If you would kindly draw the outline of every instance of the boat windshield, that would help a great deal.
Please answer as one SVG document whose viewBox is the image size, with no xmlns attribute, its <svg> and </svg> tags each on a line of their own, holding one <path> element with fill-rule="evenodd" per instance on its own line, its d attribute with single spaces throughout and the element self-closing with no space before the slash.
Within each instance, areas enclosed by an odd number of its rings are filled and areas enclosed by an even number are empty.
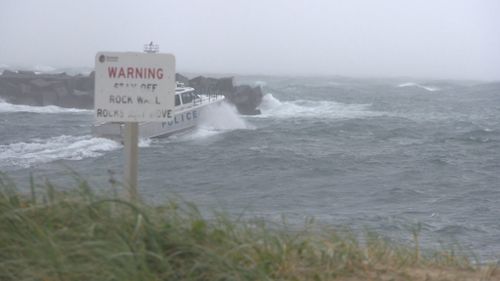
<svg viewBox="0 0 500 281">
<path fill-rule="evenodd" d="M 184 92 L 186 93 L 182 93 L 182 102 L 183 104 L 192 103 L 195 97 L 193 92 Z"/>
<path fill-rule="evenodd" d="M 175 96 L 175 106 L 180 106 L 181 103 L 180 98 L 180 97 L 177 93 Z"/>
</svg>

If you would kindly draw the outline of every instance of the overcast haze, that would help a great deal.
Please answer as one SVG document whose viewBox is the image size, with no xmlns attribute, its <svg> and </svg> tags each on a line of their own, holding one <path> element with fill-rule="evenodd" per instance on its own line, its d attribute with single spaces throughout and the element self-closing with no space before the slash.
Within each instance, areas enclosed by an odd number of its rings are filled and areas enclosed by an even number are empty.
<svg viewBox="0 0 500 281">
<path fill-rule="evenodd" d="M 60 67 L 93 66 L 95 52 L 100 51 L 142 51 L 143 44 L 152 41 L 159 43 L 161 51 L 176 54 L 177 70 L 183 72 L 297 75 L 339 75 L 360 77 L 409 76 L 421 78 L 440 78 L 500 80 L 500 1 L 455 1 L 451 0 L 435 1 L 267 1 L 195 1 L 191 0 L 175 1 L 49 1 L 0 0 L 0 64 L 28 66 L 41 65 Z"/>
</svg>

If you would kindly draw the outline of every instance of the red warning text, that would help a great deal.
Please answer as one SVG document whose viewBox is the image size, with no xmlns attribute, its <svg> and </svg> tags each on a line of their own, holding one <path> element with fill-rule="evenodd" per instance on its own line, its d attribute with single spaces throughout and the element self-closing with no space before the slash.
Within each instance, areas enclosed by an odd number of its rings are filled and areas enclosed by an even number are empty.
<svg viewBox="0 0 500 281">
<path fill-rule="evenodd" d="M 160 80 L 164 78 L 164 72 L 163 68 L 136 67 L 116 67 L 110 66 L 107 70 L 109 78 L 115 78 L 120 79 L 118 78 L 135 79 L 156 79 Z"/>
</svg>

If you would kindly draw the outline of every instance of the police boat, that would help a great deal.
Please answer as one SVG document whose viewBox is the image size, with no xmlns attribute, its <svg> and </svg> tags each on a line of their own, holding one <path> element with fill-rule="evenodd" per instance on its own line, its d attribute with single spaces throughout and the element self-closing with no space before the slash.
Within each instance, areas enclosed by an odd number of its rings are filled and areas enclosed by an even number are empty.
<svg viewBox="0 0 500 281">
<path fill-rule="evenodd" d="M 172 118 L 162 122 L 139 122 L 139 137 L 144 138 L 150 138 L 165 137 L 195 128 L 204 115 L 207 108 L 221 103 L 224 99 L 224 95 L 217 92 L 202 94 L 197 94 L 194 88 L 187 87 L 182 83 L 177 82 L 175 93 L 175 105 Z M 92 127 L 92 132 L 95 137 L 101 137 L 119 141 L 123 140 L 125 130 L 123 122 L 108 122 L 104 123 L 96 124 Z"/>
</svg>

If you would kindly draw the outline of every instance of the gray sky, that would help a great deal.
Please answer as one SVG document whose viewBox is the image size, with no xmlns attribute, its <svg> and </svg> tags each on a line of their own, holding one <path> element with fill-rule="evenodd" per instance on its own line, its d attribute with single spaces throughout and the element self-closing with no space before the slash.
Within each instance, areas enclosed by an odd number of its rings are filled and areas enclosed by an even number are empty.
<svg viewBox="0 0 500 281">
<path fill-rule="evenodd" d="M 161 51 L 176 54 L 178 71 L 251 74 L 375 76 L 409 76 L 425 78 L 456 78 L 500 80 L 500 0 L 410 0 L 406 1 L 396 0 L 367 1 L 355 0 L 320 1 L 278 0 L 223 0 L 137 1 L 119 0 L 115 1 L 93 0 L 0 0 L 0 64 L 31 66 L 46 65 L 57 67 L 80 66 L 93 66 L 96 51 L 142 51 L 142 45 L 152 40 L 160 44 Z"/>
</svg>

